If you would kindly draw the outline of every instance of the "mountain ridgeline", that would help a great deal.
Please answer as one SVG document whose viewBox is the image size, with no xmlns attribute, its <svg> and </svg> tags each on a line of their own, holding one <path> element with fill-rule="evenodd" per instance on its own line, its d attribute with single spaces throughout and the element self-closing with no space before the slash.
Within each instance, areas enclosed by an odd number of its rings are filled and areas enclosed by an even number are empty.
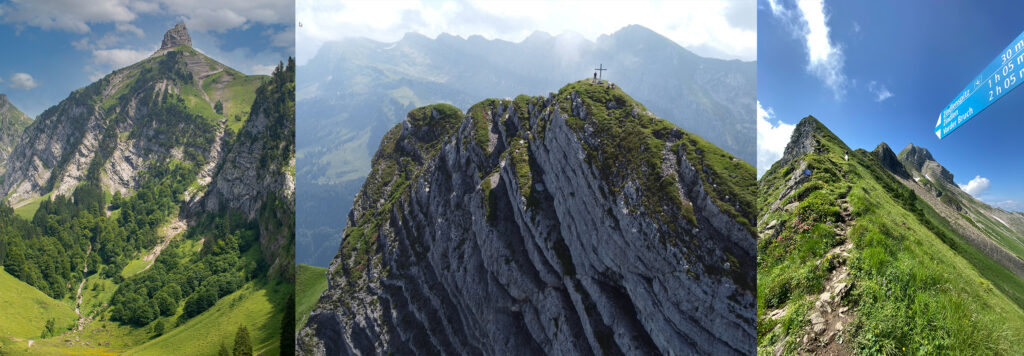
<svg viewBox="0 0 1024 356">
<path fill-rule="evenodd" d="M 254 352 L 278 354 L 280 340 L 291 340 L 294 333 L 284 307 L 294 290 L 294 155 L 295 62 L 280 63 L 270 76 L 241 74 L 194 49 L 184 23 L 166 33 L 161 48 L 151 56 L 71 93 L 67 99 L 41 113 L 25 130 L 6 162 L 8 168 L 0 184 L 4 196 L 0 211 L 0 259 L 4 272 L 45 294 L 52 304 L 70 306 L 73 323 L 56 310 L 44 326 L 36 323 L 37 316 L 0 327 L 2 352 L 54 354 L 78 350 L 88 353 L 181 354 L 214 354 L 221 343 L 232 339 L 238 329 L 251 328 Z M 0 290 L 0 297 L 5 298 L 15 291 Z"/>
<path fill-rule="evenodd" d="M 939 164 L 926 149 L 909 144 L 898 156 L 883 142 L 872 151 L 853 150 L 814 117 L 806 117 L 796 127 L 782 157 L 758 181 L 757 303 L 758 353 L 783 354 L 805 353 L 826 354 L 1013 354 L 1021 350 L 1018 342 L 1024 335 L 1024 269 L 1020 269 L 1021 215 L 991 208 L 960 190 L 953 181 L 953 175 Z"/>
<path fill-rule="evenodd" d="M 20 140 L 21 135 L 25 128 L 31 124 L 32 119 L 23 113 L 10 102 L 5 94 L 0 94 L 0 177 L 4 174 L 7 159 L 12 150 Z"/>
<path fill-rule="evenodd" d="M 654 115 L 615 86 L 577 81 L 547 96 L 484 100 L 465 112 L 444 103 L 415 108 L 384 136 L 368 177 L 351 210 L 341 247 L 328 272 L 328 285 L 297 339 L 300 354 L 570 354 L 670 353 L 748 354 L 754 351 L 754 313 L 753 236 L 755 169 L 744 161 Z"/>
<path fill-rule="evenodd" d="M 412 32 L 397 42 L 386 43 L 356 37 L 326 44 L 299 70 L 298 107 L 297 149 L 300 182 L 298 216 L 299 223 L 297 259 L 301 263 L 326 267 L 337 249 L 342 231 L 339 225 L 371 169 L 371 158 L 385 134 L 414 108 L 443 101 L 465 110 L 482 98 L 512 98 L 521 93 L 549 93 L 578 78 L 589 77 L 600 63 L 610 69 L 602 74 L 626 90 L 655 114 L 706 139 L 748 163 L 755 162 L 755 116 L 756 63 L 700 57 L 665 37 L 642 26 L 631 25 L 592 41 L 572 32 L 554 36 L 540 31 L 517 43 L 472 36 L 465 38 L 440 33 L 435 40 Z"/>
</svg>

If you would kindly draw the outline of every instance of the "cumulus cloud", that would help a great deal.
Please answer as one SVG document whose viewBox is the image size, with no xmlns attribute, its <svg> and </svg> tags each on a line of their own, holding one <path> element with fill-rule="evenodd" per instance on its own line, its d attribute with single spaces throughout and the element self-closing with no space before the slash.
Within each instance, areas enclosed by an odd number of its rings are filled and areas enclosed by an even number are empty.
<svg viewBox="0 0 1024 356">
<path fill-rule="evenodd" d="M 960 189 L 971 195 L 976 197 L 988 189 L 990 185 L 990 179 L 975 175 L 977 176 L 970 180 L 967 184 L 963 185 L 959 185 Z"/>
<path fill-rule="evenodd" d="M 117 31 L 133 33 L 139 38 L 144 38 L 145 34 L 143 30 L 129 23 L 119 23 L 115 25 Z"/>
<path fill-rule="evenodd" d="M 766 109 L 757 100 L 757 175 L 759 179 L 771 166 L 782 157 L 786 146 L 792 135 L 795 125 L 785 123 L 780 120 L 775 124 L 771 123 L 775 117 L 774 113 L 770 107 Z"/>
<path fill-rule="evenodd" d="M 35 0 L 11 0 L 4 4 L 0 4 L 0 13 L 4 22 L 25 26 L 33 26 L 48 30 L 52 29 L 69 31 L 77 33 L 85 33 L 90 31 L 89 23 L 120 22 L 124 23 L 134 21 L 137 15 L 129 6 L 130 0 L 93 0 L 89 1 L 65 0 L 40 1 Z"/>
<path fill-rule="evenodd" d="M 583 4 L 575 2 L 531 2 L 526 5 L 519 1 L 499 1 L 465 0 L 438 2 L 387 1 L 338 3 L 308 0 L 298 0 L 296 18 L 303 25 L 298 31 L 300 60 L 313 54 L 323 42 L 338 40 L 345 37 L 365 37 L 384 42 L 398 41 L 406 32 L 416 32 L 432 38 L 443 32 L 466 37 L 476 34 L 489 39 L 500 39 L 516 42 L 523 40 L 536 30 L 556 35 L 570 31 L 575 32 L 592 41 L 602 34 L 609 34 L 630 24 L 641 24 L 702 55 L 731 59 L 754 60 L 757 54 L 756 15 L 754 2 L 744 0 L 728 1 L 602 2 L 595 4 Z"/>
<path fill-rule="evenodd" d="M 846 94 L 847 78 L 844 72 L 844 65 L 845 59 L 841 47 L 830 39 L 830 28 L 828 24 L 828 16 L 825 11 L 824 0 L 797 0 L 795 9 L 786 8 L 779 0 L 769 0 L 769 6 L 773 15 L 789 28 L 792 34 L 804 42 L 808 60 L 806 70 L 816 77 L 832 90 L 836 99 L 840 99 Z"/>
<path fill-rule="evenodd" d="M 146 58 L 154 52 L 156 48 L 145 50 L 138 50 L 121 48 L 119 49 L 98 49 L 92 51 L 93 58 L 95 63 L 107 65 L 114 68 L 122 68 L 140 61 Z"/>
<path fill-rule="evenodd" d="M 875 101 L 880 102 L 885 100 L 894 96 L 885 86 L 874 81 L 870 81 L 868 86 L 868 90 L 875 96 Z"/>
<path fill-rule="evenodd" d="M 28 90 L 35 88 L 39 85 L 30 74 L 26 73 L 14 73 L 10 78 L 10 82 L 7 86 L 15 89 Z"/>
<path fill-rule="evenodd" d="M 276 0 L 221 1 L 197 0 L 158 0 L 154 1 L 132 0 L 92 0 L 88 1 L 74 0 L 11 0 L 0 5 L 0 20 L 18 26 L 28 26 L 37 27 L 47 30 L 60 30 L 83 34 L 91 31 L 91 24 L 113 23 L 118 31 L 133 33 L 140 37 L 144 36 L 142 30 L 131 24 L 140 14 L 163 13 L 174 16 L 180 16 L 191 29 L 198 31 L 213 31 L 220 32 L 238 27 L 244 27 L 253 23 L 274 24 L 293 24 L 295 9 L 293 2 Z"/>
</svg>

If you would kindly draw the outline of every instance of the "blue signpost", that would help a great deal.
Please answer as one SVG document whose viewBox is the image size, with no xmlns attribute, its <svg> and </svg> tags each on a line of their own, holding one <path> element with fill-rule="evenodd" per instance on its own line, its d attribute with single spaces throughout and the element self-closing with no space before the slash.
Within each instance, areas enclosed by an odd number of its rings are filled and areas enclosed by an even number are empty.
<svg viewBox="0 0 1024 356">
<path fill-rule="evenodd" d="M 1024 80 L 1024 31 L 1005 48 L 957 97 L 940 112 L 935 129 L 935 133 L 940 139 L 946 136 L 955 129 L 982 111 L 1005 94 L 1013 89 Z"/>
</svg>

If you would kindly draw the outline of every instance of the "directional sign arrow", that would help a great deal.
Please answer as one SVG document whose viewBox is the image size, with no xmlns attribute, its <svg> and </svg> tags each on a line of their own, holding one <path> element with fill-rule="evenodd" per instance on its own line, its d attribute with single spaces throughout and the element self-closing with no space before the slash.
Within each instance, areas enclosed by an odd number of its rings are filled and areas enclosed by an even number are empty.
<svg viewBox="0 0 1024 356">
<path fill-rule="evenodd" d="M 941 139 L 986 108 L 991 104 L 1013 89 L 1024 80 L 1024 32 L 1022 32 L 959 94 L 940 113 L 934 132 Z"/>
</svg>

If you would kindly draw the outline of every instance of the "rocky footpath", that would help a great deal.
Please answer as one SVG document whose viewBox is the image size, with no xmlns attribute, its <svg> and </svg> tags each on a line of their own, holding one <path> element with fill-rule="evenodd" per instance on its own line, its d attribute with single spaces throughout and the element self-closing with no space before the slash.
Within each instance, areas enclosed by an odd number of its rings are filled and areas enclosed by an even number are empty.
<svg viewBox="0 0 1024 356">
<path fill-rule="evenodd" d="M 719 191 L 739 174 L 753 182 L 753 168 L 712 146 L 695 146 L 692 135 L 654 117 L 618 89 L 579 81 L 550 96 L 484 101 L 465 114 L 446 104 L 417 109 L 386 135 L 373 161 L 374 167 L 353 207 L 340 252 L 328 269 L 329 285 L 297 338 L 301 355 L 389 354 L 751 354 L 754 349 L 754 237 L 751 229 L 721 209 L 734 209 L 753 222 L 744 198 Z M 711 156 L 748 169 L 729 173 Z"/>
</svg>

